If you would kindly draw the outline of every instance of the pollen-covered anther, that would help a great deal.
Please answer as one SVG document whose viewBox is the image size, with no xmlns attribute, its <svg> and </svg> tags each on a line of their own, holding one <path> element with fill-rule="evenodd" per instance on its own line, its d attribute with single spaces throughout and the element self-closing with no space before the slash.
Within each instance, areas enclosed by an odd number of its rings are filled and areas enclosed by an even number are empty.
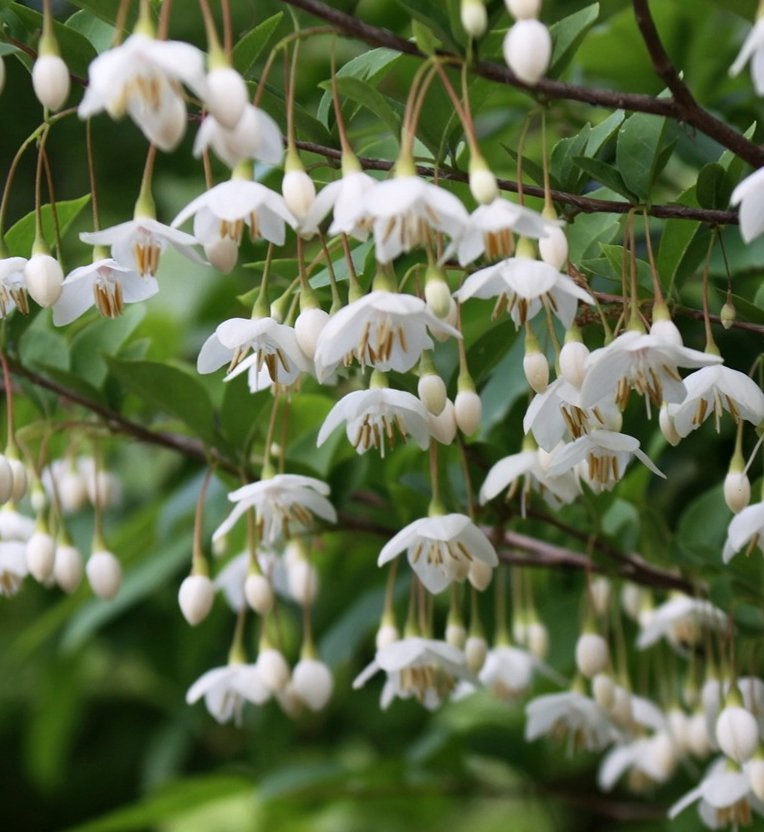
<svg viewBox="0 0 764 832">
<path fill-rule="evenodd" d="M 250 241 L 254 242 L 258 240 L 262 237 L 259 220 L 257 213 L 253 211 L 249 216 L 249 233 Z"/>
<path fill-rule="evenodd" d="M 435 666 L 428 665 L 423 667 L 416 667 L 404 668 L 401 672 L 401 687 L 404 692 L 413 693 L 418 700 L 422 703 L 428 690 L 435 690 L 440 699 L 452 691 L 455 684 L 453 676 Z"/>
<path fill-rule="evenodd" d="M 136 241 L 134 248 L 134 253 L 138 271 L 141 276 L 154 275 L 158 268 L 161 251 L 161 249 L 156 243 L 152 242 L 146 245 Z"/>
<path fill-rule="evenodd" d="M 241 242 L 243 232 L 244 224 L 243 220 L 239 219 L 234 221 L 221 220 L 219 227 L 219 234 L 222 239 L 232 239 L 238 246 Z"/>
<path fill-rule="evenodd" d="M 507 228 L 494 232 L 484 232 L 483 237 L 486 258 L 490 260 L 500 260 L 507 259 L 512 256 L 514 249 L 514 241 L 512 232 Z"/>
<path fill-rule="evenodd" d="M 96 281 L 93 285 L 94 302 L 96 307 L 102 315 L 108 318 L 116 318 L 122 314 L 124 307 L 123 294 L 121 284 L 117 281 L 110 283 L 106 281 Z"/>
</svg>

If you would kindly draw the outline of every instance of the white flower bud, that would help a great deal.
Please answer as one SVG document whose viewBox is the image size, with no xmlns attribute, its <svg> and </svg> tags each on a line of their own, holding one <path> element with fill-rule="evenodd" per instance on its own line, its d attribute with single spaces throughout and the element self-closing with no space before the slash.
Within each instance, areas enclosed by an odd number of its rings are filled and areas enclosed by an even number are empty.
<svg viewBox="0 0 764 832">
<path fill-rule="evenodd" d="M 475 200 L 480 204 L 487 205 L 493 202 L 499 196 L 499 190 L 497 180 L 495 175 L 482 158 L 478 157 L 478 160 L 471 160 L 469 171 L 469 184 L 471 193 Z"/>
<path fill-rule="evenodd" d="M 382 624 L 377 631 L 375 638 L 375 647 L 379 650 L 399 640 L 399 633 L 396 627 L 390 624 Z"/>
<path fill-rule="evenodd" d="M 720 320 L 725 330 L 729 330 L 732 326 L 736 319 L 736 310 L 734 304 L 728 300 L 722 307 L 720 313 Z"/>
<path fill-rule="evenodd" d="M 493 576 L 493 567 L 483 561 L 473 559 L 469 566 L 467 578 L 472 586 L 477 590 L 481 592 L 485 590 L 490 584 Z"/>
<path fill-rule="evenodd" d="M 304 219 L 310 210 L 316 197 L 315 185 L 309 175 L 302 169 L 291 169 L 285 173 L 282 183 L 282 193 L 287 206 L 298 220 Z"/>
<path fill-rule="evenodd" d="M 41 54 L 34 63 L 32 71 L 32 81 L 36 97 L 43 106 L 54 112 L 59 110 L 65 102 L 69 94 L 70 88 L 70 76 L 67 66 L 60 56 L 53 54 Z"/>
<path fill-rule="evenodd" d="M 471 38 L 476 39 L 482 37 L 487 28 L 487 13 L 483 0 L 461 0 L 460 13 L 461 22 L 466 32 Z"/>
<path fill-rule="evenodd" d="M 477 674 L 483 666 L 486 658 L 488 648 L 486 640 L 481 636 L 469 636 L 466 641 L 464 649 L 468 668 L 473 674 Z"/>
<path fill-rule="evenodd" d="M 629 691 L 619 686 L 614 686 L 613 700 L 610 712 L 613 720 L 622 726 L 627 726 L 631 724 L 633 717 L 632 697 Z"/>
<path fill-rule="evenodd" d="M 669 731 L 681 755 L 689 748 L 689 718 L 681 708 L 673 707 L 667 714 L 667 720 Z"/>
<path fill-rule="evenodd" d="M 453 299 L 447 282 L 438 272 L 429 271 L 426 279 L 424 295 L 429 309 L 438 319 L 445 319 L 449 314 Z"/>
<path fill-rule="evenodd" d="M 445 639 L 447 643 L 461 650 L 465 647 L 467 636 L 466 630 L 463 624 L 448 623 L 446 628 Z"/>
<path fill-rule="evenodd" d="M 521 19 L 516 22 L 508 32 L 503 43 L 504 56 L 507 64 L 514 74 L 522 81 L 530 85 L 535 85 L 544 75 L 548 68 L 552 52 L 552 43 L 548 29 L 544 24 L 534 19 Z"/>
<path fill-rule="evenodd" d="M 589 354 L 589 350 L 584 343 L 574 340 L 570 340 L 565 343 L 561 349 L 559 358 L 560 372 L 563 378 L 569 383 L 578 389 L 583 383 L 585 374 L 584 365 Z"/>
<path fill-rule="evenodd" d="M 195 626 L 203 621 L 208 615 L 212 607 L 215 590 L 212 581 L 205 575 L 192 575 L 186 577 L 181 584 L 178 595 L 179 606 L 184 617 L 191 626 Z"/>
<path fill-rule="evenodd" d="M 439 416 L 443 411 L 446 405 L 447 399 L 447 395 L 446 386 L 442 378 L 436 373 L 426 373 L 420 377 L 418 384 L 418 395 L 422 403 L 429 413 L 435 416 Z"/>
<path fill-rule="evenodd" d="M 428 413 L 428 428 L 432 436 L 439 442 L 445 445 L 449 445 L 453 442 L 456 435 L 457 425 L 455 414 L 455 406 L 448 398 L 441 413 L 436 416 Z"/>
<path fill-rule="evenodd" d="M 579 671 L 587 678 L 592 678 L 606 669 L 609 659 L 609 652 L 607 643 L 603 637 L 595 633 L 583 633 L 578 639 L 575 650 L 576 665 Z"/>
<path fill-rule="evenodd" d="M 218 237 L 210 242 L 204 244 L 203 248 L 206 257 L 210 264 L 223 274 L 229 274 L 233 269 L 237 263 L 239 251 L 238 246 L 235 241 L 229 237 Z"/>
<path fill-rule="evenodd" d="M 545 659 L 549 652 L 549 635 L 547 627 L 541 621 L 533 621 L 528 625 L 527 632 L 527 645 L 529 650 L 533 656 L 539 659 Z"/>
<path fill-rule="evenodd" d="M 290 678 L 289 668 L 284 657 L 281 652 L 273 648 L 267 648 L 261 651 L 257 659 L 256 666 L 265 685 L 273 692 L 281 690 L 285 687 Z"/>
<path fill-rule="evenodd" d="M 645 605 L 646 593 L 639 585 L 632 583 L 625 583 L 621 589 L 620 598 L 621 604 L 624 611 L 632 620 L 637 621 Z"/>
<path fill-rule="evenodd" d="M 4 455 L 0 454 L 0 504 L 4 504 L 10 500 L 14 489 L 14 483 L 13 470 L 9 461 Z"/>
<path fill-rule="evenodd" d="M 542 0 L 505 0 L 505 4 L 509 13 L 514 16 L 517 20 L 533 18 L 537 18 L 541 9 Z"/>
<path fill-rule="evenodd" d="M 590 598 L 595 612 L 600 616 L 604 616 L 609 612 L 610 606 L 611 591 L 612 587 L 609 579 L 603 576 L 597 576 L 590 582 L 589 589 Z"/>
<path fill-rule="evenodd" d="M 479 429 L 482 418 L 482 403 L 477 393 L 470 390 L 464 390 L 457 393 L 454 403 L 454 413 L 457 425 L 464 435 L 469 436 L 475 433 Z"/>
<path fill-rule="evenodd" d="M 747 769 L 748 778 L 752 792 L 760 801 L 764 800 L 764 759 L 757 757 L 749 762 Z"/>
<path fill-rule="evenodd" d="M 13 487 L 10 500 L 14 503 L 20 502 L 27 493 L 28 485 L 28 476 L 26 467 L 20 459 L 9 458 L 8 462 L 11 468 L 13 480 Z"/>
<path fill-rule="evenodd" d="M 64 278 L 62 269 L 58 261 L 48 254 L 38 254 L 33 255 L 27 262 L 24 268 L 24 274 L 28 293 L 38 305 L 44 308 L 52 306 L 60 297 Z"/>
<path fill-rule="evenodd" d="M 206 107 L 222 127 L 232 131 L 239 122 L 243 114 L 248 101 L 248 93 L 246 85 L 241 75 L 234 69 L 230 67 L 220 67 L 211 70 L 206 76 L 207 92 L 205 98 Z"/>
<path fill-rule="evenodd" d="M 745 708 L 733 705 L 724 708 L 717 719 L 715 731 L 718 744 L 722 752 L 736 762 L 742 764 L 751 758 L 757 749 L 759 740 L 758 725 L 754 716 Z"/>
<path fill-rule="evenodd" d="M 296 338 L 301 351 L 309 360 L 313 360 L 318 339 L 330 316 L 327 312 L 316 307 L 300 312 L 295 322 L 294 329 Z"/>
<path fill-rule="evenodd" d="M 267 615 L 273 607 L 274 599 L 274 593 L 270 582 L 264 575 L 255 573 L 247 576 L 244 586 L 244 592 L 246 600 L 250 607 L 261 616 Z"/>
<path fill-rule="evenodd" d="M 47 499 L 44 489 L 38 484 L 34 485 L 30 493 L 30 501 L 32 508 L 36 514 L 40 514 L 47 508 Z"/>
<path fill-rule="evenodd" d="M 696 758 L 704 759 L 709 755 L 712 749 L 708 734 L 706 718 L 702 710 L 692 714 L 689 721 L 687 733 L 687 741 L 689 749 Z"/>
<path fill-rule="evenodd" d="M 27 542 L 25 551 L 27 564 L 29 571 L 37 581 L 44 582 L 52 575 L 55 561 L 55 542 L 51 535 L 42 531 L 35 531 Z"/>
<path fill-rule="evenodd" d="M 675 428 L 674 421 L 669 409 L 668 404 L 664 402 L 661 406 L 659 414 L 659 426 L 662 433 L 667 442 L 673 446 L 677 446 L 681 441 L 681 437 Z"/>
<path fill-rule="evenodd" d="M 58 494 L 62 510 L 67 514 L 76 512 L 83 508 L 87 500 L 87 489 L 85 481 L 80 472 L 72 468 L 63 472 L 57 480 Z"/>
<path fill-rule="evenodd" d="M 737 514 L 749 505 L 751 494 L 751 487 L 749 479 L 745 473 L 741 472 L 731 472 L 726 475 L 723 489 L 725 501 L 728 507 L 733 513 Z"/>
<path fill-rule="evenodd" d="M 290 594 L 295 601 L 303 606 L 308 606 L 314 603 L 318 592 L 319 580 L 317 572 L 311 563 L 301 557 L 287 565 L 287 583 Z"/>
<path fill-rule="evenodd" d="M 558 226 L 546 226 L 547 236 L 540 238 L 538 242 L 540 258 L 547 264 L 558 270 L 562 270 L 568 259 L 569 251 L 569 247 L 567 237 L 564 230 Z"/>
<path fill-rule="evenodd" d="M 115 597 L 119 590 L 122 578 L 122 572 L 120 564 L 116 557 L 109 551 L 94 551 L 89 558 L 86 565 L 86 574 L 90 585 L 96 595 L 105 600 L 110 600 Z"/>
<path fill-rule="evenodd" d="M 595 701 L 603 708 L 608 711 L 612 709 L 615 699 L 615 685 L 611 677 L 606 673 L 599 673 L 592 679 L 592 695 Z"/>
<path fill-rule="evenodd" d="M 293 690 L 305 704 L 310 709 L 317 712 L 323 709 L 330 699 L 333 689 L 333 676 L 326 664 L 315 659 L 301 659 L 294 668 L 291 681 Z"/>
<path fill-rule="evenodd" d="M 671 737 L 665 731 L 658 732 L 648 741 L 645 752 L 649 760 L 649 768 L 660 783 L 666 782 L 672 775 L 675 769 L 677 760 L 677 751 Z"/>
<path fill-rule="evenodd" d="M 537 393 L 541 394 L 546 391 L 549 381 L 550 370 L 548 361 L 545 355 L 541 352 L 526 352 L 523 359 L 523 368 L 526 379 L 531 388 Z"/>
<path fill-rule="evenodd" d="M 81 582 L 83 573 L 83 561 L 79 550 L 70 545 L 59 545 L 56 549 L 53 576 L 58 585 L 64 592 L 72 593 L 78 588 Z"/>
</svg>

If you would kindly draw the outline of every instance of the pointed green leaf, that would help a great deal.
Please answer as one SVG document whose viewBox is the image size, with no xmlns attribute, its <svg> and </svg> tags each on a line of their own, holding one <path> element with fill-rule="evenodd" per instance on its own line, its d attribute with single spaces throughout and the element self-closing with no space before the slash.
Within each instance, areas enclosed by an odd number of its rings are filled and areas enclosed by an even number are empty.
<svg viewBox="0 0 764 832">
<path fill-rule="evenodd" d="M 32 211 L 14 224 L 5 235 L 5 241 L 11 254 L 15 256 L 29 257 L 35 236 L 35 212 Z M 71 225 L 90 201 L 90 195 L 88 194 L 76 199 L 56 202 L 58 219 L 62 238 L 64 238 Z M 52 248 L 55 242 L 55 229 L 52 213 L 51 206 L 47 204 L 41 208 L 43 235 L 48 246 Z"/>
<path fill-rule="evenodd" d="M 553 42 L 553 51 L 548 76 L 553 78 L 558 76 L 566 67 L 574 55 L 577 48 L 587 33 L 596 22 L 599 16 L 600 7 L 598 1 L 552 24 L 549 31 Z"/>
<path fill-rule="evenodd" d="M 236 43 L 233 52 L 233 65 L 243 77 L 250 78 L 256 62 L 284 17 L 284 12 L 278 12 L 259 24 Z"/>
</svg>

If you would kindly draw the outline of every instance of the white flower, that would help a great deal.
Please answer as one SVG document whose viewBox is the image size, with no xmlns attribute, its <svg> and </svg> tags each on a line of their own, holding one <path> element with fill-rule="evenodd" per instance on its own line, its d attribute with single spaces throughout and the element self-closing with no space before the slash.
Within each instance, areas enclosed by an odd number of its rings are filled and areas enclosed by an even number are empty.
<svg viewBox="0 0 764 832">
<path fill-rule="evenodd" d="M 203 262 L 192 246 L 199 243 L 194 237 L 157 221 L 151 217 L 140 216 L 133 219 L 100 231 L 80 233 L 80 240 L 93 245 L 107 245 L 111 247 L 112 258 L 121 266 L 138 272 L 141 277 L 154 276 L 158 268 L 161 253 L 169 244 L 194 262 Z"/>
<path fill-rule="evenodd" d="M 759 96 L 764 95 L 764 18 L 759 18 L 745 40 L 737 57 L 730 69 L 730 75 L 735 76 L 739 74 L 747 63 L 751 60 L 751 74 L 755 90 Z"/>
<path fill-rule="evenodd" d="M 575 691 L 567 691 L 561 693 L 544 695 L 535 698 L 526 705 L 525 741 L 532 741 L 546 734 L 552 734 L 561 738 L 567 736 L 570 750 L 581 748 L 591 751 L 600 751 L 618 737 L 618 733 L 612 724 L 606 711 L 592 699 Z"/>
<path fill-rule="evenodd" d="M 0 595 L 10 597 L 18 592 L 24 579 L 28 573 L 26 554 L 26 546 L 24 542 L 4 540 L 0 544 Z"/>
<path fill-rule="evenodd" d="M 397 435 L 404 441 L 410 435 L 423 451 L 429 446 L 430 434 L 427 411 L 417 397 L 407 392 L 385 388 L 373 388 L 349 393 L 336 403 L 325 419 L 317 438 L 317 446 L 322 445 L 334 430 L 343 422 L 347 423 L 346 431 L 348 439 L 359 453 L 364 453 L 371 447 L 378 449 L 384 458 L 385 446 L 394 447 Z"/>
<path fill-rule="evenodd" d="M 378 565 L 382 566 L 406 550 L 410 564 L 425 587 L 433 594 L 441 592 L 455 580 L 463 581 L 467 576 L 471 563 L 476 560 L 481 561 L 492 567 L 498 566 L 498 558 L 495 549 L 483 532 L 466 515 L 453 513 L 446 515 L 422 518 L 411 523 L 398 533 L 383 547 L 378 558 Z"/>
<path fill-rule="evenodd" d="M 202 122 L 196 136 L 193 149 L 193 155 L 198 158 L 209 146 L 221 160 L 232 169 L 242 161 L 255 160 L 271 165 L 281 165 L 284 149 L 281 131 L 276 122 L 264 111 L 248 103 L 243 114 L 233 129 L 229 129 L 220 124 L 214 116 L 208 115 Z"/>
<path fill-rule="evenodd" d="M 0 510 L 0 541 L 16 541 L 27 542 L 34 532 L 35 528 L 35 522 L 30 518 L 18 512 L 12 504 L 5 504 Z"/>
<path fill-rule="evenodd" d="M 351 171 L 323 188 L 313 202 L 307 214 L 300 224 L 300 232 L 307 237 L 317 233 L 318 227 L 331 210 L 333 214 L 333 221 L 328 230 L 329 235 L 345 234 L 361 241 L 367 240 L 369 234 L 370 224 L 359 211 L 359 207 L 370 190 L 378 185 L 378 181 L 361 171 Z"/>
<path fill-rule="evenodd" d="M 748 826 L 752 821 L 752 810 L 764 815 L 764 804 L 752 793 L 747 764 L 741 769 L 722 758 L 714 762 L 699 785 L 685 795 L 669 809 L 669 818 L 673 819 L 691 804 L 699 800 L 699 813 L 702 821 L 709 829 L 718 829 L 731 825 L 736 829 L 739 825 Z"/>
<path fill-rule="evenodd" d="M 214 668 L 206 672 L 193 683 L 186 695 L 186 701 L 190 706 L 203 697 L 208 711 L 222 725 L 234 718 L 238 725 L 241 721 L 241 715 L 245 701 L 258 705 L 265 703 L 270 697 L 270 692 L 263 682 L 259 671 L 254 664 L 232 663 L 225 666 Z"/>
<path fill-rule="evenodd" d="M 747 546 L 750 552 L 757 546 L 764 554 L 764 502 L 758 502 L 745 508 L 738 514 L 733 517 L 728 527 L 727 538 L 723 550 L 723 562 L 728 563 L 736 553 Z"/>
<path fill-rule="evenodd" d="M 106 317 L 113 318 L 121 315 L 125 303 L 131 303 L 145 300 L 157 293 L 159 287 L 155 278 L 151 275 L 141 276 L 130 268 L 120 265 L 112 258 L 98 259 L 91 264 L 76 269 L 67 275 L 62 285 L 61 295 L 53 307 L 53 321 L 56 326 L 68 325 L 94 305 Z"/>
<path fill-rule="evenodd" d="M 310 367 L 299 347 L 294 331 L 291 327 L 276 322 L 273 318 L 232 318 L 221 323 L 203 345 L 198 356 L 197 369 L 200 374 L 210 373 L 229 363 L 229 369 L 225 379 L 229 380 L 249 370 L 250 388 L 256 391 L 262 379 L 260 373 L 264 368 L 271 382 L 286 386 L 293 383 L 301 373 L 309 371 Z"/>
<path fill-rule="evenodd" d="M 249 484 L 228 494 L 228 499 L 236 504 L 231 513 L 213 534 L 213 541 L 223 537 L 249 509 L 255 508 L 260 540 L 268 545 L 282 537 L 288 538 L 298 529 L 312 527 L 314 515 L 330 523 L 336 523 L 336 512 L 326 497 L 329 493 L 329 485 L 317 479 L 294 474 L 279 474 L 273 477 Z"/>
<path fill-rule="evenodd" d="M 204 57 L 199 49 L 187 43 L 159 40 L 139 33 L 132 35 L 122 44 L 101 54 L 92 61 L 89 67 L 89 83 L 78 111 L 80 118 L 85 119 L 105 109 L 115 120 L 127 112 L 149 140 L 167 152 L 175 147 L 185 131 L 186 113 L 179 82 L 184 83 L 200 95 L 205 88 Z"/>
<path fill-rule="evenodd" d="M 479 674 L 479 679 L 495 696 L 505 699 L 514 699 L 526 695 L 531 686 L 535 673 L 539 673 L 560 684 L 566 684 L 562 677 L 529 652 L 521 648 L 508 645 L 499 645 L 489 649 Z"/>
<path fill-rule="evenodd" d="M 392 370 L 406 373 L 417 363 L 423 350 L 432 349 L 433 343 L 426 330 L 445 336 L 461 337 L 457 330 L 434 316 L 427 308 L 425 301 L 412 295 L 385 291 L 373 291 L 340 310 L 329 319 L 318 338 L 314 360 L 318 380 L 323 383 L 343 362 L 347 367 L 355 358 L 363 367 L 368 365 L 383 371 Z"/>
<path fill-rule="evenodd" d="M 414 697 L 427 708 L 432 710 L 453 690 L 457 679 L 475 680 L 467 667 L 465 655 L 462 651 L 442 641 L 417 637 L 408 637 L 380 647 L 377 651 L 374 660 L 354 679 L 353 688 L 357 689 L 381 669 L 388 677 L 382 692 L 380 704 L 383 709 L 387 708 L 395 698 L 405 699 Z"/>
<path fill-rule="evenodd" d="M 636 456 L 649 470 L 661 477 L 666 477 L 641 450 L 639 441 L 629 435 L 608 430 L 595 430 L 569 443 L 559 446 L 552 454 L 549 463 L 548 471 L 551 476 L 559 476 L 585 461 L 587 466 L 583 474 L 593 488 L 612 489 L 624 474 L 632 456 Z"/>
<path fill-rule="evenodd" d="M 676 767 L 677 755 L 672 738 L 665 732 L 659 732 L 649 737 L 641 737 L 628 743 L 613 747 L 602 759 L 598 773 L 598 786 L 605 791 L 611 791 L 619 779 L 627 772 L 629 773 L 629 784 L 638 791 L 643 791 L 655 784 L 664 784 L 672 775 Z"/>
<path fill-rule="evenodd" d="M 534 317 L 547 303 L 566 329 L 571 326 L 575 317 L 578 299 L 592 305 L 594 299 L 569 277 L 543 261 L 524 256 L 515 256 L 475 272 L 467 278 L 461 288 L 453 294 L 461 303 L 473 297 L 483 299 L 497 297 L 497 312 L 504 306 L 518 327 Z"/>
<path fill-rule="evenodd" d="M 739 219 L 741 236 L 747 244 L 764 232 L 764 168 L 760 168 L 744 179 L 739 183 L 733 192 L 730 201 L 732 205 L 739 205 Z M 764 52 L 760 52 L 760 60 L 762 76 L 762 81 L 764 84 Z M 764 35 L 764 20 L 760 24 L 762 37 Z"/>
<path fill-rule="evenodd" d="M 513 233 L 529 238 L 538 239 L 546 236 L 552 224 L 539 213 L 501 197 L 498 197 L 488 204 L 481 205 L 471 214 L 465 227 L 446 249 L 443 255 L 445 261 L 457 252 L 460 265 L 465 266 L 482 255 L 492 261 L 510 257 L 513 249 Z"/>
<path fill-rule="evenodd" d="M 376 184 L 359 204 L 356 222 L 363 218 L 373 226 L 376 256 L 379 263 L 388 263 L 400 255 L 434 240 L 436 232 L 441 232 L 453 238 L 459 234 L 467 223 L 468 215 L 462 203 L 454 194 L 415 175 L 399 175 L 392 179 Z"/>
<path fill-rule="evenodd" d="M 28 259 L 21 257 L 7 257 L 0 260 L 0 318 L 5 318 L 16 306 L 24 314 L 29 314 L 29 305 L 24 270 Z"/>
<path fill-rule="evenodd" d="M 678 372 L 677 367 L 697 368 L 720 363 L 721 357 L 677 345 L 655 335 L 629 330 L 616 337 L 610 344 L 591 353 L 585 363 L 586 376 L 581 389 L 581 403 L 583 407 L 590 407 L 605 398 L 614 398 L 624 408 L 631 388 L 659 407 L 664 401 L 671 403 L 681 403 L 686 395 L 686 389 Z"/>
<path fill-rule="evenodd" d="M 687 376 L 683 381 L 688 395 L 680 405 L 669 405 L 668 413 L 679 436 L 684 437 L 703 423 L 708 416 L 714 414 L 716 431 L 718 432 L 721 415 L 726 409 L 738 424 L 742 418 L 756 426 L 764 420 L 764 393 L 755 382 L 745 374 L 719 364 L 703 367 Z"/>
<path fill-rule="evenodd" d="M 727 619 L 725 613 L 706 600 L 692 598 L 681 593 L 674 593 L 668 600 L 651 611 L 641 627 L 637 642 L 638 649 L 645 649 L 665 637 L 674 646 L 694 645 L 699 641 L 702 627 L 709 627 L 718 631 L 724 630 Z"/>
<path fill-rule="evenodd" d="M 175 218 L 172 223 L 174 229 L 193 216 L 194 220 L 193 228 L 195 240 L 207 244 L 219 239 L 232 239 L 239 245 L 245 224 L 252 240 L 263 238 L 279 246 L 283 245 L 285 238 L 285 225 L 296 226 L 296 220 L 286 206 L 282 196 L 259 183 L 241 178 L 234 178 L 216 185 L 190 202 Z"/>
</svg>

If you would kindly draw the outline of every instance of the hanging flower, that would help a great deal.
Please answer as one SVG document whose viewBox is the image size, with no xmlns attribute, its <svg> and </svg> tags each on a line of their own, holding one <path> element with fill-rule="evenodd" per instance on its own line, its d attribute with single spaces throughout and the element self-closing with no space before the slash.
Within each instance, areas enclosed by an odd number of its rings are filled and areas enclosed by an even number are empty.
<svg viewBox="0 0 764 832">
<path fill-rule="evenodd" d="M 685 647 L 697 644 L 701 637 L 703 628 L 711 628 L 717 631 L 724 631 L 727 621 L 725 613 L 706 600 L 695 598 L 676 592 L 668 600 L 654 609 L 640 619 L 640 631 L 637 641 L 637 649 L 644 649 L 654 644 L 662 638 L 666 638 L 672 645 Z"/>
<path fill-rule="evenodd" d="M 743 44 L 730 70 L 730 75 L 737 76 L 748 62 L 751 61 L 751 74 L 754 87 L 758 95 L 764 95 L 764 17 L 759 17 Z"/>
<path fill-rule="evenodd" d="M 513 700 L 525 696 L 529 691 L 535 674 L 539 673 L 558 684 L 565 684 L 565 680 L 553 670 L 527 650 L 506 644 L 500 644 L 489 650 L 479 674 L 479 681 L 496 696 L 503 699 Z"/>
<path fill-rule="evenodd" d="M 525 739 L 530 742 L 544 735 L 551 734 L 562 739 L 567 737 L 569 750 L 584 748 L 589 751 L 601 751 L 609 744 L 618 738 L 619 734 L 612 724 L 606 711 L 592 699 L 577 691 L 567 691 L 562 693 L 542 695 L 531 700 L 526 707 L 526 716 Z"/>
<path fill-rule="evenodd" d="M 728 527 L 727 538 L 723 550 L 723 561 L 727 563 L 742 549 L 747 546 L 750 552 L 757 546 L 764 554 L 764 502 L 758 502 L 745 508 L 738 514 L 733 517 Z"/>
<path fill-rule="evenodd" d="M 659 732 L 649 737 L 640 737 L 627 743 L 617 745 L 608 751 L 602 760 L 598 773 L 598 786 L 605 791 L 611 791 L 622 776 L 627 773 L 629 786 L 633 791 L 642 792 L 668 781 L 675 771 L 677 762 L 677 753 L 673 739 L 665 732 Z"/>
<path fill-rule="evenodd" d="M 339 179 L 325 186 L 314 200 L 307 214 L 300 224 L 300 233 L 308 238 L 317 232 L 320 224 L 331 211 L 333 215 L 333 220 L 328 230 L 329 235 L 345 234 L 362 242 L 368 238 L 371 225 L 369 220 L 359 211 L 359 207 L 372 189 L 379 183 L 367 174 L 359 170 L 346 173 Z"/>
<path fill-rule="evenodd" d="M 237 725 L 241 724 L 242 710 L 246 701 L 258 705 L 264 704 L 271 697 L 271 692 L 262 680 L 260 672 L 255 664 L 233 662 L 227 665 L 209 670 L 196 680 L 186 693 L 186 701 L 190 706 L 203 697 L 208 711 L 219 723 L 224 724 L 234 719 Z"/>
<path fill-rule="evenodd" d="M 274 119 L 265 112 L 251 104 L 247 104 L 241 117 L 233 128 L 227 128 L 220 124 L 214 116 L 208 114 L 201 123 L 194 142 L 193 155 L 199 158 L 207 148 L 211 148 L 218 158 L 232 169 L 242 162 L 253 160 L 276 166 L 281 164 L 284 151 L 284 145 L 281 131 Z"/>
<path fill-rule="evenodd" d="M 0 318 L 5 318 L 17 306 L 22 314 L 29 314 L 29 304 L 24 269 L 28 261 L 22 257 L 8 257 L 0 259 Z"/>
<path fill-rule="evenodd" d="M 16 594 L 20 589 L 24 579 L 28 573 L 26 554 L 26 546 L 25 542 L 4 540 L 0 544 L 0 595 L 10 597 Z"/>
</svg>

